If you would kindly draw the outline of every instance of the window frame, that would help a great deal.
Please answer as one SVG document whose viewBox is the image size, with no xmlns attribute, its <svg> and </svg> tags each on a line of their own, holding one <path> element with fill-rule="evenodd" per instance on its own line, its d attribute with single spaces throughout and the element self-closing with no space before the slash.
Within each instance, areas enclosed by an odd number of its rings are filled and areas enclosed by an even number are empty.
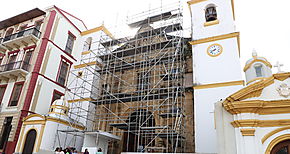
<svg viewBox="0 0 290 154">
<path fill-rule="evenodd" d="M 69 72 L 71 67 L 73 63 L 65 57 L 62 55 L 61 54 L 61 59 L 59 65 L 58 71 L 56 79 L 56 81 L 59 85 L 64 86 L 66 85 L 67 80 L 69 76 Z M 62 62 L 69 64 L 68 65 L 68 71 L 66 75 L 65 82 L 63 85 L 60 83 L 59 84 L 59 80 L 58 82 L 60 74 Z"/>
<path fill-rule="evenodd" d="M 0 85 L 0 88 L 5 88 L 3 94 L 2 98 L 0 94 L 0 106 L 2 103 L 2 101 L 4 97 L 7 87 L 8 84 L 2 84 L 4 85 Z"/>
<path fill-rule="evenodd" d="M 69 54 L 72 54 L 73 48 L 75 43 L 76 37 L 74 34 L 69 31 L 68 30 L 68 35 L 65 47 L 65 50 L 64 51 Z M 73 45 L 71 47 L 69 46 L 68 45 L 70 40 L 73 42 L 71 44 Z M 71 38 L 73 39 L 70 39 Z"/>
<path fill-rule="evenodd" d="M 205 11 L 205 21 L 207 22 L 211 22 L 217 20 L 218 20 L 217 7 L 217 6 L 213 4 L 208 4 L 210 5 L 207 5 L 204 11 Z M 208 20 L 208 16 L 207 13 L 210 8 L 213 8 L 215 12 L 215 13 L 214 16 L 215 14 L 215 19 L 213 20 Z"/>
<path fill-rule="evenodd" d="M 15 107 L 19 105 L 19 103 L 18 105 L 21 96 L 23 87 L 24 87 L 24 82 L 26 81 L 22 81 L 18 82 L 15 82 L 11 93 L 8 105 L 8 107 Z M 16 87 L 16 85 L 22 85 L 22 87 L 21 87 L 17 102 L 17 104 L 12 106 L 11 103 L 12 98 Z"/>
<path fill-rule="evenodd" d="M 55 94 L 60 94 L 58 95 L 64 96 L 64 93 L 61 92 L 55 89 L 54 88 L 51 100 L 51 106 L 54 101 L 53 100 Z"/>
</svg>

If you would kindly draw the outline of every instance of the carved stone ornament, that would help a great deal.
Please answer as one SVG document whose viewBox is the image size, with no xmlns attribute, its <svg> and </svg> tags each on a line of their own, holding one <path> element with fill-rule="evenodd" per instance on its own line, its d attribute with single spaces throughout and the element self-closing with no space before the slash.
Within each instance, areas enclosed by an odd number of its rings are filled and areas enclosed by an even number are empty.
<svg viewBox="0 0 290 154">
<path fill-rule="evenodd" d="M 290 87 L 285 83 L 281 84 L 277 89 L 277 90 L 280 96 L 286 97 L 290 96 Z"/>
</svg>

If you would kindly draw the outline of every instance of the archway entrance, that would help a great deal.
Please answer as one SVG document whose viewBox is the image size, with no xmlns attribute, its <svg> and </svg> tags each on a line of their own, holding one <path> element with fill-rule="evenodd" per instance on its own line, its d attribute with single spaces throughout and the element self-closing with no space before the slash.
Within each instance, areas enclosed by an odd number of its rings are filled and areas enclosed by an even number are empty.
<svg viewBox="0 0 290 154">
<path fill-rule="evenodd" d="M 290 140 L 287 140 L 283 141 L 274 146 L 274 147 L 271 152 L 271 154 L 290 154 Z"/>
<path fill-rule="evenodd" d="M 33 152 L 34 147 L 36 138 L 36 131 L 37 130 L 33 129 L 31 130 L 27 133 L 27 134 L 23 150 L 22 154 L 32 154 Z"/>
<path fill-rule="evenodd" d="M 140 110 L 133 112 L 130 116 L 126 122 L 127 122 L 128 126 L 128 130 L 124 132 L 123 137 L 123 152 L 144 152 L 144 148 L 150 143 L 150 147 L 154 145 L 154 142 L 151 142 L 153 138 L 153 133 L 155 133 L 155 129 L 151 129 L 155 126 L 155 120 L 152 113 L 144 109 L 140 109 Z"/>
</svg>

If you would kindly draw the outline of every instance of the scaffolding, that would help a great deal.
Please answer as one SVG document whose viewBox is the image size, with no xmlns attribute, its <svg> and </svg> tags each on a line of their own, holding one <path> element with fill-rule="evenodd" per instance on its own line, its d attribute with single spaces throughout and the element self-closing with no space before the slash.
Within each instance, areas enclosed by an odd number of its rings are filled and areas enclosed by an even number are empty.
<svg viewBox="0 0 290 154">
<path fill-rule="evenodd" d="M 85 47 L 91 51 L 82 55 L 80 63 L 86 67 L 75 68 L 71 73 L 74 77 L 69 86 L 68 95 L 71 105 L 69 115 L 75 122 L 84 124 L 87 128 L 82 131 L 78 131 L 71 129 L 63 130 L 59 130 L 60 133 L 72 133 L 79 137 L 86 132 L 94 132 L 103 131 L 120 137 L 121 141 L 112 141 L 109 145 L 109 153 L 132 152 L 169 152 L 174 153 L 181 152 L 185 152 L 186 128 L 194 126 L 186 126 L 185 99 L 186 87 L 185 87 L 186 59 L 187 54 L 192 52 L 186 47 L 189 40 L 183 37 L 183 24 L 182 7 L 180 3 L 176 3 L 151 10 L 130 17 L 127 21 L 130 28 L 137 29 L 137 33 L 131 37 L 125 37 L 116 39 L 105 35 L 100 36 L 97 41 L 93 39 L 90 45 L 94 44 L 95 48 Z"/>
</svg>

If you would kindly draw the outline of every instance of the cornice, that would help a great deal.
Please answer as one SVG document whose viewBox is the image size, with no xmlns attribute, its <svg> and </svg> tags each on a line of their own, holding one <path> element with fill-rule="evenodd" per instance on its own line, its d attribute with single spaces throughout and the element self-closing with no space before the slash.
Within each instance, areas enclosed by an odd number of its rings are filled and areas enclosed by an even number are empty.
<svg viewBox="0 0 290 154">
<path fill-rule="evenodd" d="M 239 80 L 241 81 L 234 81 L 228 82 L 216 83 L 210 84 L 198 85 L 192 87 L 195 89 L 204 89 L 213 88 L 222 87 L 231 86 L 240 85 L 244 85 L 244 80 Z"/>
<path fill-rule="evenodd" d="M 202 39 L 190 41 L 189 43 L 192 45 L 200 44 L 214 41 L 226 39 L 230 38 L 239 37 L 240 32 L 239 34 L 239 32 L 235 32 L 235 33 L 226 34 L 217 36 L 210 37 Z"/>
<path fill-rule="evenodd" d="M 242 134 L 242 136 L 255 136 L 255 129 L 241 129 L 240 131 Z"/>
<path fill-rule="evenodd" d="M 246 119 L 244 120 L 236 120 L 232 122 L 231 121 L 232 126 L 236 128 L 243 127 L 272 127 L 289 126 L 290 124 L 290 119 L 286 119 L 272 120 L 266 120 L 250 119 Z"/>
<path fill-rule="evenodd" d="M 253 113 L 261 115 L 278 114 L 290 113 L 290 100 L 288 99 L 286 100 L 281 100 L 269 101 L 257 100 L 243 101 L 227 102 L 223 102 L 223 107 L 230 113 L 234 115 L 236 114 L 247 113 Z"/>
</svg>

